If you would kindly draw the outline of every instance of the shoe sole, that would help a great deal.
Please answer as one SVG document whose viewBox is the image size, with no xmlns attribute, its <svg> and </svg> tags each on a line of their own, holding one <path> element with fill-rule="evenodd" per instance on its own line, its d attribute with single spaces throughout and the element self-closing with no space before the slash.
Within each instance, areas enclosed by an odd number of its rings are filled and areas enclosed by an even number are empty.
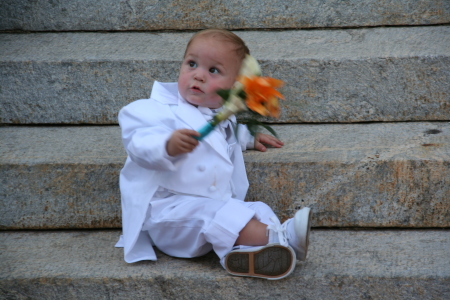
<svg viewBox="0 0 450 300">
<path fill-rule="evenodd" d="M 243 276 L 263 278 L 270 280 L 277 280 L 285 277 L 292 273 L 295 268 L 295 253 L 291 247 L 285 247 L 278 244 L 272 244 L 255 251 L 237 250 L 232 251 L 226 256 L 225 263 L 226 270 L 231 274 L 237 276 Z"/>
<path fill-rule="evenodd" d="M 295 224 L 294 228 L 297 236 L 301 237 L 303 237 L 299 239 L 305 241 L 305 243 L 300 245 L 301 248 L 304 249 L 304 255 L 301 257 L 297 257 L 297 259 L 301 261 L 305 261 L 306 259 L 307 254 L 309 245 L 309 240 L 311 221 L 312 214 L 310 208 L 307 207 L 297 212 L 295 218 L 294 217 Z M 304 230 L 300 231 L 299 232 L 299 228 L 301 228 Z"/>
</svg>

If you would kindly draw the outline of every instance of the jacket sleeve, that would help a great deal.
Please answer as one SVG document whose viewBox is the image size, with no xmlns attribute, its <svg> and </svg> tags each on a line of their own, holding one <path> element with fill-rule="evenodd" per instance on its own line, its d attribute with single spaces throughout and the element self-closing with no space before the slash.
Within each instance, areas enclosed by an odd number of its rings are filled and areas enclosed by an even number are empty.
<svg viewBox="0 0 450 300">
<path fill-rule="evenodd" d="M 238 124 L 238 131 L 237 129 L 238 136 L 237 138 L 243 152 L 244 151 L 248 149 L 254 149 L 254 136 L 251 135 L 246 125 L 242 124 Z"/>
<path fill-rule="evenodd" d="M 144 168 L 154 170 L 172 171 L 176 169 L 176 164 L 183 159 L 187 155 L 181 155 L 174 157 L 168 155 L 166 149 L 166 143 L 176 128 L 175 122 L 169 105 L 162 105 L 155 101 L 150 99 L 148 100 L 140 100 L 133 102 L 120 110 L 118 119 L 122 132 L 122 139 L 124 147 L 130 159 L 135 163 Z"/>
</svg>

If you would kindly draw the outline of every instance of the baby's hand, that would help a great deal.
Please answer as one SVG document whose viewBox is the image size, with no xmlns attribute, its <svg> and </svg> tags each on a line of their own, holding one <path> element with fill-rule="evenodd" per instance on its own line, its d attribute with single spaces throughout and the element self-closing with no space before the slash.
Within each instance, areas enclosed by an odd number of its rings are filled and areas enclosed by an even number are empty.
<svg viewBox="0 0 450 300">
<path fill-rule="evenodd" d="M 259 133 L 255 136 L 254 147 L 254 148 L 262 152 L 266 152 L 266 147 L 262 144 L 266 144 L 277 148 L 280 148 L 285 144 L 273 136 L 261 133 Z"/>
<path fill-rule="evenodd" d="M 200 136 L 200 134 L 196 131 L 188 129 L 181 129 L 173 132 L 170 138 L 166 144 L 166 149 L 167 153 L 171 156 L 175 156 L 193 151 L 198 144 L 199 144 L 198 140 L 192 136 Z"/>
</svg>

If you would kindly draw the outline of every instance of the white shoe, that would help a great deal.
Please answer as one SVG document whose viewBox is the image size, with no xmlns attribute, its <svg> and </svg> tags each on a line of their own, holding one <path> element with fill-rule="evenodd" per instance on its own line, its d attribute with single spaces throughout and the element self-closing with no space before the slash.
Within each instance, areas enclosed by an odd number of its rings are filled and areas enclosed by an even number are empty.
<svg viewBox="0 0 450 300">
<path fill-rule="evenodd" d="M 282 225 L 286 231 L 287 239 L 289 244 L 294 250 L 296 254 L 297 259 L 302 261 L 306 261 L 307 252 L 309 244 L 310 224 L 311 216 L 311 209 L 307 207 L 301 209 L 296 213 L 294 217 L 284 222 Z"/>
<path fill-rule="evenodd" d="M 237 276 L 245 276 L 262 278 L 270 280 L 276 280 L 284 278 L 291 274 L 295 268 L 296 262 L 296 258 L 294 250 L 288 246 L 286 247 L 279 244 L 268 244 L 268 245 L 235 250 L 232 251 L 226 255 L 224 265 L 226 270 L 231 274 Z"/>
</svg>

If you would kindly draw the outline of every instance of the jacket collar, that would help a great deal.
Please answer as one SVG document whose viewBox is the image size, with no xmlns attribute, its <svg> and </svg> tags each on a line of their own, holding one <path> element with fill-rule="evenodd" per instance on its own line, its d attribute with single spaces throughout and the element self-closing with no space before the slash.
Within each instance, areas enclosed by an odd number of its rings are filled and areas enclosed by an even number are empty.
<svg viewBox="0 0 450 300">
<path fill-rule="evenodd" d="M 201 112 L 194 106 L 188 103 L 178 92 L 178 84 L 175 82 L 167 83 L 155 82 L 152 89 L 151 98 L 164 104 L 174 105 L 178 104 L 174 113 L 180 121 L 186 124 L 186 127 L 194 130 L 198 130 L 204 126 L 207 121 Z M 223 138 L 220 133 L 213 131 L 201 141 L 208 144 L 228 162 L 231 163 L 231 161 L 228 152 L 228 143 Z M 229 118 L 235 122 L 235 117 L 233 116 Z"/>
<path fill-rule="evenodd" d="M 175 82 L 164 83 L 156 81 L 155 81 L 153 85 L 151 94 L 150 98 L 151 98 L 161 103 L 166 104 L 174 104 L 174 105 L 178 104 L 178 98 L 177 100 L 178 90 L 178 84 Z"/>
</svg>

